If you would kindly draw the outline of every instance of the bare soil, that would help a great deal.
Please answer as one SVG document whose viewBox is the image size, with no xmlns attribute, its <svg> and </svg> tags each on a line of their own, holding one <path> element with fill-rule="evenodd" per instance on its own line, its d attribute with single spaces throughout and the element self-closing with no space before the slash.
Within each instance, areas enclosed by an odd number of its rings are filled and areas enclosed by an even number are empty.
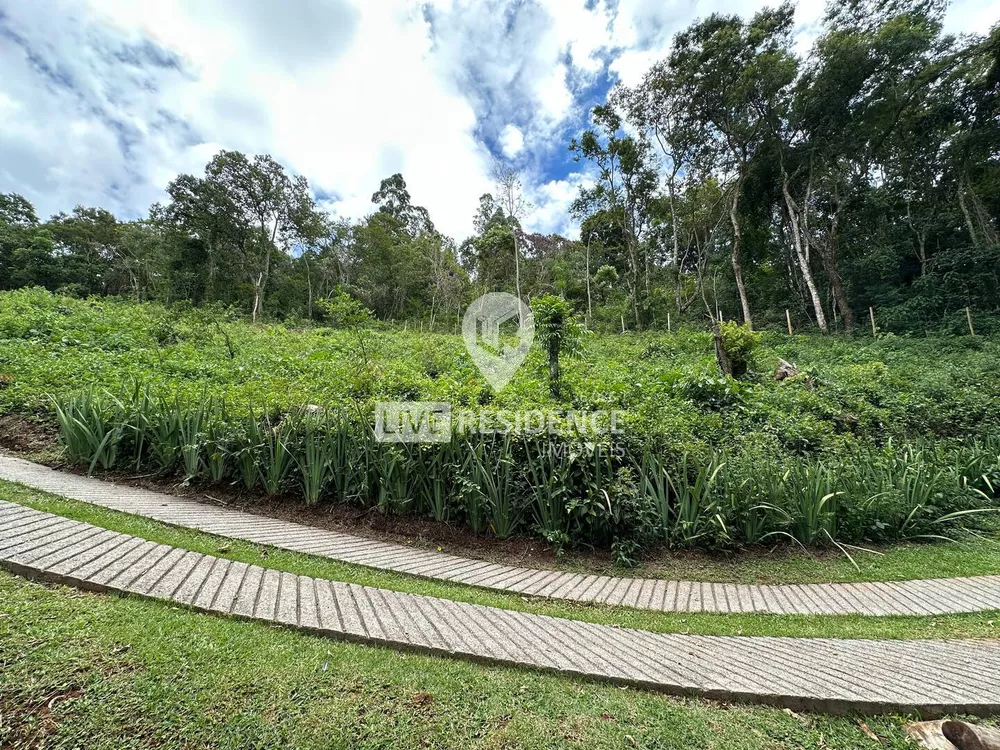
<svg viewBox="0 0 1000 750">
<path fill-rule="evenodd" d="M 31 454 L 46 454 L 58 451 L 58 432 L 52 424 L 44 421 L 15 414 L 0 414 L 0 448 L 16 453 Z"/>
</svg>

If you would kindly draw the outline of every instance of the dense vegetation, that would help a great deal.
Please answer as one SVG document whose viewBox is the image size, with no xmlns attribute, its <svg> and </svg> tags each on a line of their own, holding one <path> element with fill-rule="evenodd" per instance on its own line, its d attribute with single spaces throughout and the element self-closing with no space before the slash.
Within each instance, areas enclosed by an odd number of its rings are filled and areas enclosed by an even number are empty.
<svg viewBox="0 0 1000 750">
<path fill-rule="evenodd" d="M 531 531 L 560 548 L 577 545 L 612 546 L 621 562 L 633 561 L 644 546 L 730 547 L 791 538 L 806 544 L 895 540 L 945 534 L 984 517 L 963 512 L 995 505 L 1000 479 L 998 343 L 988 338 L 822 338 L 771 333 L 751 335 L 742 380 L 719 375 L 710 333 L 688 330 L 665 334 L 584 335 L 577 357 L 564 360 L 557 396 L 550 387 L 548 354 L 537 346 L 510 385 L 498 394 L 481 378 L 458 336 L 407 331 L 375 323 L 343 329 L 250 324 L 209 311 L 105 299 L 77 300 L 37 290 L 0 294 L 0 410 L 51 414 L 53 397 L 69 456 L 92 468 L 140 468 L 201 482 L 225 482 L 272 495 L 297 494 L 308 502 L 347 502 L 400 514 L 419 514 L 500 536 Z M 388 445 L 372 438 L 374 403 L 384 400 L 429 400 L 495 413 L 543 409 L 555 414 L 563 430 L 556 438 L 525 428 L 498 435 L 457 434 L 445 444 Z M 621 410 L 617 434 L 577 434 L 566 412 Z M 778 383 L 771 373 L 779 358 L 796 361 L 802 373 Z"/>
<path fill-rule="evenodd" d="M 426 209 L 414 204 L 401 174 L 386 178 L 373 196 L 373 213 L 354 223 L 323 213 L 303 176 L 291 176 L 274 158 L 222 151 L 197 175 L 179 175 L 143 220 L 121 221 L 103 209 L 82 207 L 42 222 L 22 196 L 0 197 L 0 411 L 56 412 L 69 456 L 95 469 L 132 466 L 194 481 L 235 483 L 273 495 L 299 491 L 308 502 L 350 502 L 394 513 L 417 513 L 502 536 L 530 530 L 556 546 L 609 545 L 627 562 L 647 545 L 729 547 L 788 538 L 801 543 L 868 542 L 937 535 L 983 517 L 968 513 L 996 504 L 998 464 L 1000 285 L 1000 31 L 957 38 L 942 33 L 943 4 L 934 0 L 830 4 L 820 34 L 805 58 L 794 52 L 792 5 L 762 11 L 750 19 L 715 15 L 690 26 L 636 88 L 616 87 L 568 148 L 590 175 L 572 209 L 582 228 L 580 241 L 526 234 L 520 224 L 528 213 L 518 165 L 496 162 L 496 193 L 482 196 L 473 235 L 460 243 L 439 233 Z M 505 290 L 532 302 L 540 343 L 511 385 L 497 394 L 479 375 L 456 333 L 465 304 L 484 292 Z M 456 430 L 449 443 L 389 446 L 372 438 L 372 407 L 380 400 L 436 401 L 495 415 L 540 408 L 556 413 L 560 435 L 521 429 L 490 435 Z M 620 411 L 619 434 L 575 434 L 570 412 Z M 845 336 L 792 336 L 797 330 Z"/>
<path fill-rule="evenodd" d="M 528 213 L 518 164 L 497 163 L 495 192 L 482 196 L 473 235 L 459 242 L 440 234 L 426 210 L 414 204 L 401 174 L 387 178 L 373 196 L 373 213 L 357 222 L 335 219 L 320 210 L 305 178 L 290 175 L 272 158 L 225 151 L 213 158 L 202 176 L 182 174 L 166 186 L 167 199 L 141 220 L 121 221 L 103 209 L 82 207 L 42 222 L 20 195 L 0 195 L 0 290 L 36 286 L 77 296 L 105 294 L 206 306 L 219 303 L 258 317 L 322 319 L 326 309 L 317 303 L 343 290 L 380 317 L 451 329 L 463 305 L 486 290 L 507 290 L 529 299 L 548 292 L 562 295 L 596 329 L 667 328 L 667 317 L 702 323 L 709 315 L 784 328 L 787 309 L 795 327 L 828 330 L 868 327 L 868 307 L 875 308 L 877 327 L 892 332 L 966 332 L 970 307 L 977 332 L 995 331 L 1000 300 L 1000 31 L 957 38 L 943 34 L 941 0 L 832 2 L 817 39 L 805 57 L 794 52 L 792 6 L 762 11 L 751 19 L 714 15 L 679 33 L 668 53 L 634 89 L 617 88 L 593 114 L 593 127 L 571 140 L 570 149 L 592 177 L 572 209 L 583 226 L 580 241 L 526 234 L 520 224 Z"/>
</svg>

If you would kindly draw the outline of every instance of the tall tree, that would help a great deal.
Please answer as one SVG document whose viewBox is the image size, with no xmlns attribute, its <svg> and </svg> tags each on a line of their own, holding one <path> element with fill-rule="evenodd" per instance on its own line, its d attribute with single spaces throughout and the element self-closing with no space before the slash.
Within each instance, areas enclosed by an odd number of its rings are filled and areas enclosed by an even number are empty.
<svg viewBox="0 0 1000 750">
<path fill-rule="evenodd" d="M 597 181 L 592 188 L 582 188 L 572 210 L 578 215 L 586 215 L 605 210 L 617 223 L 621 231 L 629 261 L 629 289 L 636 328 L 642 327 L 639 299 L 641 292 L 641 276 L 640 243 L 649 222 L 649 205 L 656 191 L 658 178 L 653 161 L 649 142 L 643 137 L 624 134 L 622 119 L 612 106 L 603 105 L 594 108 L 592 114 L 596 129 L 587 129 L 578 140 L 573 139 L 569 147 L 576 160 L 586 160 L 597 169 Z M 645 280 L 647 295 L 649 282 L 649 267 L 647 259 Z"/>
<path fill-rule="evenodd" d="M 789 46 L 794 14 L 793 6 L 786 4 L 776 9 L 763 9 L 747 22 L 738 16 L 713 15 L 677 35 L 668 62 L 690 106 L 692 115 L 705 125 L 706 148 L 714 157 L 711 172 L 720 175 L 725 174 L 733 236 L 731 260 L 745 323 L 753 325 L 743 266 L 743 232 L 740 219 L 740 204 L 751 161 L 761 150 L 766 134 L 766 120 L 759 104 L 774 97 L 777 89 L 786 86 L 789 81 L 774 75 L 775 59 L 783 56 Z"/>
<path fill-rule="evenodd" d="M 510 226 L 513 242 L 513 249 L 516 296 L 521 300 L 521 255 L 519 243 L 520 221 L 532 208 L 524 194 L 521 173 L 510 164 L 498 158 L 494 158 L 493 175 L 499 208 L 503 211 Z"/>
</svg>

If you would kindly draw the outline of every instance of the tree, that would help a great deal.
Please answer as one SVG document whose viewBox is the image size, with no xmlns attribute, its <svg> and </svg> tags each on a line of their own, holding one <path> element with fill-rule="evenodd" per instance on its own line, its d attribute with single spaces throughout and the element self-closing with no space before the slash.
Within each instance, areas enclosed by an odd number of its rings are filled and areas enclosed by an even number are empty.
<svg viewBox="0 0 1000 750">
<path fill-rule="evenodd" d="M 0 289 L 16 288 L 23 285 L 28 285 L 24 280 L 30 277 L 18 274 L 21 267 L 15 256 L 25 245 L 31 245 L 38 222 L 34 207 L 25 197 L 13 193 L 7 194 L 0 193 Z"/>
<path fill-rule="evenodd" d="M 520 172 L 500 159 L 494 158 L 493 173 L 497 194 L 497 204 L 510 227 L 513 244 L 513 250 L 516 296 L 521 300 L 521 266 L 518 236 L 520 229 L 520 220 L 532 207 L 524 195 Z M 481 212 L 484 207 L 481 200 Z"/>
<path fill-rule="evenodd" d="M 744 276 L 742 251 L 743 235 L 740 219 L 740 202 L 751 161 L 760 152 L 766 132 L 766 122 L 760 104 L 774 97 L 789 82 L 775 73 L 775 62 L 789 47 L 795 9 L 788 3 L 778 8 L 761 10 L 748 22 L 737 16 L 713 15 L 677 35 L 668 62 L 681 95 L 689 102 L 691 114 L 702 127 L 705 134 L 703 153 L 709 160 L 711 173 L 729 175 L 726 180 L 733 237 L 731 260 L 745 323 L 752 326 L 752 316 Z"/>
<path fill-rule="evenodd" d="M 289 223 L 289 206 L 292 184 L 279 163 L 269 156 L 256 156 L 252 161 L 240 152 L 224 151 L 214 157 L 206 168 L 207 180 L 228 198 L 228 203 L 237 213 L 232 219 L 244 229 L 245 240 L 241 248 L 251 272 L 254 288 L 252 318 L 256 322 L 263 313 L 265 295 L 272 267 L 272 260 L 279 234 Z"/>
<path fill-rule="evenodd" d="M 380 213 L 393 219 L 405 235 L 411 238 L 424 234 L 431 234 L 436 231 L 426 208 L 412 204 L 411 197 L 402 174 L 397 173 L 381 181 L 379 190 L 372 196 L 372 203 L 376 204 Z"/>
<path fill-rule="evenodd" d="M 245 278 L 253 288 L 252 317 L 256 322 L 263 315 L 266 296 L 277 253 L 287 260 L 292 249 L 308 243 L 321 225 L 307 181 L 302 177 L 290 178 L 281 165 L 268 155 L 258 155 L 251 159 L 237 151 L 221 151 L 207 164 L 205 179 L 182 174 L 167 187 L 172 203 L 156 212 L 157 217 L 187 231 L 205 245 L 208 258 L 209 287 L 214 290 L 214 279 L 223 266 Z"/>
<path fill-rule="evenodd" d="M 65 290 L 83 296 L 93 294 L 118 294 L 123 290 L 115 281 L 111 270 L 115 261 L 120 255 L 120 226 L 115 216 L 105 209 L 77 206 L 71 214 L 63 213 L 53 217 L 45 226 L 55 242 L 55 253 L 59 258 L 63 271 Z"/>
<path fill-rule="evenodd" d="M 592 115 L 597 129 L 587 129 L 580 138 L 571 140 L 570 149 L 577 161 L 586 160 L 596 167 L 598 178 L 593 188 L 582 188 L 572 208 L 576 215 L 586 215 L 605 210 L 620 228 L 630 266 L 629 281 L 630 295 L 636 327 L 642 327 L 639 304 L 640 286 L 640 242 L 648 224 L 650 202 L 656 190 L 658 179 L 653 165 L 648 140 L 622 133 L 622 120 L 612 107 L 603 105 L 594 108 Z M 645 266 L 645 284 L 647 295 L 649 290 L 649 262 L 647 256 Z"/>
<path fill-rule="evenodd" d="M 15 193 L 4 194 L 0 192 L 0 226 L 15 226 L 27 228 L 38 226 L 38 219 L 33 205 L 24 197 Z"/>
<path fill-rule="evenodd" d="M 681 254 L 681 224 L 678 202 L 685 185 L 696 179 L 700 144 L 704 138 L 703 125 L 690 116 L 684 90 L 675 73 L 665 60 L 653 65 L 638 87 L 632 90 L 619 87 L 611 94 L 627 111 L 631 122 L 638 128 L 647 131 L 658 145 L 663 155 L 670 231 L 671 262 L 677 272 L 678 284 L 675 297 L 678 313 L 683 309 L 679 286 L 683 261 Z"/>
<path fill-rule="evenodd" d="M 582 346 L 583 327 L 573 318 L 571 305 L 563 298 L 555 295 L 543 295 L 534 299 L 531 306 L 535 324 L 536 333 L 543 348 L 547 354 L 550 391 L 554 397 L 559 397 L 561 390 L 560 356 L 564 353 L 577 354 Z"/>
<path fill-rule="evenodd" d="M 846 329 L 852 330 L 855 318 L 842 281 L 840 245 L 844 211 L 868 188 L 872 169 L 881 163 L 889 172 L 908 171 L 902 182 L 924 181 L 922 194 L 929 199 L 932 193 L 929 174 L 918 175 L 920 162 L 931 168 L 936 159 L 929 151 L 891 154 L 900 134 L 922 130 L 913 118 L 923 106 L 920 101 L 938 96 L 940 78 L 947 73 L 950 39 L 940 37 L 941 3 L 906 0 L 877 4 L 857 1 L 828 7 L 825 32 L 816 43 L 797 86 L 785 133 L 780 135 L 784 197 L 800 243 L 818 250 L 836 307 L 842 312 Z M 917 226 L 926 204 L 919 206 L 908 200 L 908 223 L 920 246 L 924 244 L 927 232 Z M 925 132 L 920 138 L 929 145 L 932 141 Z M 926 245 L 917 254 L 926 258 Z"/>
</svg>

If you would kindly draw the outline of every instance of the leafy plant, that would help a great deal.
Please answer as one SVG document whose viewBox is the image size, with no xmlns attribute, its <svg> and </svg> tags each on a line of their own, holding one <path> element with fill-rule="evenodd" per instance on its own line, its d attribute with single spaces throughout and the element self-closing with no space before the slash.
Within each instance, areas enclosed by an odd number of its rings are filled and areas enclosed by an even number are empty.
<svg viewBox="0 0 1000 750">
<path fill-rule="evenodd" d="M 719 326 L 723 346 L 731 364 L 734 377 L 739 378 L 744 377 L 753 367 L 755 363 L 755 355 L 762 342 L 762 337 L 760 333 L 753 330 L 750 326 L 738 324 L 734 321 L 723 321 Z"/>
<path fill-rule="evenodd" d="M 117 462 L 119 448 L 126 427 L 120 420 L 123 413 L 122 403 L 107 395 L 99 398 L 91 391 L 86 391 L 76 396 L 53 403 L 60 428 L 60 435 L 67 457 L 74 461 L 90 465 L 87 472 L 91 474 L 98 465 L 105 470 L 113 469 Z"/>
<path fill-rule="evenodd" d="M 559 397 L 561 382 L 560 357 L 565 353 L 574 356 L 578 355 L 582 347 L 583 325 L 573 318 L 571 305 L 563 298 L 555 295 L 542 295 L 532 300 L 531 307 L 534 318 L 536 335 L 547 355 L 549 384 L 552 395 Z"/>
</svg>

